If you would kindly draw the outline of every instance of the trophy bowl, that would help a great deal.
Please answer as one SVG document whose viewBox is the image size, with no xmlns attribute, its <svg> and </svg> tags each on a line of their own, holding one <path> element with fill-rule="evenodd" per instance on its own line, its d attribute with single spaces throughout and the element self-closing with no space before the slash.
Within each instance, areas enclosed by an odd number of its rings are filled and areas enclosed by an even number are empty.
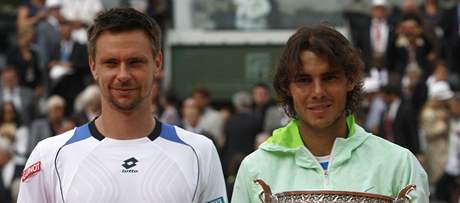
<svg viewBox="0 0 460 203">
<path fill-rule="evenodd" d="M 260 199 L 262 203 L 345 203 L 349 202 L 358 203 L 403 203 L 410 202 L 410 198 L 408 195 L 411 191 L 415 189 L 415 185 L 409 185 L 402 189 L 397 197 L 391 197 L 383 195 L 361 192 L 337 191 L 318 190 L 314 191 L 290 191 L 272 194 L 270 187 L 262 179 L 258 179 L 254 181 L 261 186 L 263 190 L 259 195 L 259 199 Z"/>
</svg>

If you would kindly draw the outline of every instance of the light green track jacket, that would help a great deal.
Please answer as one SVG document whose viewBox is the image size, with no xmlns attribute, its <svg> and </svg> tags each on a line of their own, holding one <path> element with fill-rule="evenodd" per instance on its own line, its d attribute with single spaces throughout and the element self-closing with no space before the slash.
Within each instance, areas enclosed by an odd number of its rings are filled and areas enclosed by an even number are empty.
<svg viewBox="0 0 460 203">
<path fill-rule="evenodd" d="M 416 184 L 416 189 L 409 193 L 414 203 L 427 203 L 429 195 L 428 182 L 426 173 L 414 155 L 408 150 L 367 132 L 355 123 L 353 116 L 347 116 L 347 125 L 349 133 L 348 138 L 337 138 L 332 149 L 329 167 L 327 173 L 322 169 L 319 163 L 309 150 L 303 144 L 298 127 L 298 120 L 293 120 L 285 127 L 275 130 L 272 136 L 257 150 L 246 157 L 243 161 L 239 169 L 234 187 L 232 199 L 232 203 L 260 203 L 258 196 L 262 190 L 260 186 L 254 183 L 254 179 L 262 179 L 270 186 L 273 193 L 304 190 L 331 190 L 365 192 L 396 197 L 401 189 L 410 184 Z"/>
</svg>

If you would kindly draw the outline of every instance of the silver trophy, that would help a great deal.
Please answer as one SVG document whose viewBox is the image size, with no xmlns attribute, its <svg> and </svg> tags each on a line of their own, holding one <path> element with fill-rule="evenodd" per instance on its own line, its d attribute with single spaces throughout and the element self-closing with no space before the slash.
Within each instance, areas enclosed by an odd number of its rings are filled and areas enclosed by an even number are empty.
<svg viewBox="0 0 460 203">
<path fill-rule="evenodd" d="M 402 189 L 397 197 L 391 197 L 383 195 L 361 192 L 337 191 L 326 191 L 321 190 L 311 191 L 289 191 L 273 194 L 272 193 L 269 185 L 262 180 L 258 179 L 254 181 L 261 186 L 263 190 L 259 195 L 259 199 L 260 199 L 262 203 L 345 203 L 349 202 L 358 203 L 410 203 L 410 196 L 407 195 L 417 187 L 414 185 L 409 185 Z"/>
</svg>

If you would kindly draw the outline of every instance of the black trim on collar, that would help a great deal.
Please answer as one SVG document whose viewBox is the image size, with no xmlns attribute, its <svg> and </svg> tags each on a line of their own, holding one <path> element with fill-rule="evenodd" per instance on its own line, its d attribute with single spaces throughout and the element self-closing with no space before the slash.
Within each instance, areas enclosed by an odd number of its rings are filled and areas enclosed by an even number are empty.
<svg viewBox="0 0 460 203">
<path fill-rule="evenodd" d="M 89 123 L 89 129 L 92 136 L 96 139 L 100 141 L 102 141 L 105 137 L 97 128 L 95 124 L 95 122 L 96 118 Z M 160 136 L 162 125 L 162 123 L 156 119 L 155 120 L 155 127 L 152 131 L 147 137 L 152 141 L 153 141 L 158 137 Z"/>
<path fill-rule="evenodd" d="M 95 122 L 96 119 L 92 120 L 89 124 L 89 129 L 92 136 L 96 139 L 100 141 L 101 141 L 105 138 L 96 127 Z"/>
<path fill-rule="evenodd" d="M 155 127 L 152 132 L 148 135 L 148 138 L 152 141 L 153 141 L 158 137 L 160 136 L 161 130 L 163 124 L 155 118 Z"/>
</svg>

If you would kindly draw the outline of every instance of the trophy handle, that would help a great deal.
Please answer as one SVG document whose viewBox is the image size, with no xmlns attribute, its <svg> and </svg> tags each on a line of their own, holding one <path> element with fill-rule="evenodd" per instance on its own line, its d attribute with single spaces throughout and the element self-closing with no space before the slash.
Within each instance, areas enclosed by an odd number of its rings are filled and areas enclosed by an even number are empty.
<svg viewBox="0 0 460 203">
<path fill-rule="evenodd" d="M 264 182 L 264 181 L 260 179 L 257 179 L 253 181 L 255 182 L 255 183 L 260 185 L 261 186 L 263 191 L 259 194 L 259 199 L 264 203 L 272 203 L 272 194 L 270 186 Z M 262 197 L 263 195 L 263 199 Z"/>
<path fill-rule="evenodd" d="M 406 202 L 408 199 L 410 203 L 410 196 L 408 194 L 412 191 L 416 189 L 416 186 L 414 185 L 409 185 L 407 186 L 401 190 L 396 200 L 396 201 L 400 202 L 398 201 Z"/>
</svg>

